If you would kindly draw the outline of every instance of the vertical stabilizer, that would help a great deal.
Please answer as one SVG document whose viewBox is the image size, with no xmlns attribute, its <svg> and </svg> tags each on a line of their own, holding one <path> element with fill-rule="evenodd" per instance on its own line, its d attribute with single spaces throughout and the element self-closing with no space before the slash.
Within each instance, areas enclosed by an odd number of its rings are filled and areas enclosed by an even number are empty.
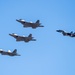
<svg viewBox="0 0 75 75">
<path fill-rule="evenodd" d="M 31 35 L 30 33 L 28 37 L 32 37 L 32 33 Z"/>
<path fill-rule="evenodd" d="M 36 23 L 39 23 L 40 21 L 41 20 L 37 20 Z"/>
<path fill-rule="evenodd" d="M 13 52 L 13 53 L 17 53 L 17 49 L 16 48 Z"/>
</svg>

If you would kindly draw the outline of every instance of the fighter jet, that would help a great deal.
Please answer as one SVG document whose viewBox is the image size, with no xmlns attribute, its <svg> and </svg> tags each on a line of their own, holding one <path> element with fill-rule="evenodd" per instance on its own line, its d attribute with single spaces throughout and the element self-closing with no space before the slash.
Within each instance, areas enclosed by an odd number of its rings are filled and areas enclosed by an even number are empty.
<svg viewBox="0 0 75 75">
<path fill-rule="evenodd" d="M 13 52 L 9 51 L 11 50 L 5 51 L 1 49 L 0 50 L 1 55 L 5 55 L 12 56 L 20 56 L 20 54 L 17 54 L 17 50 L 16 48 Z"/>
<path fill-rule="evenodd" d="M 32 37 L 32 34 L 29 34 L 29 36 L 20 36 L 14 33 L 10 34 L 9 35 L 15 38 L 17 42 L 18 41 L 22 41 L 27 42 L 32 41 L 36 41 L 36 39 L 32 39 L 35 37 Z"/>
<path fill-rule="evenodd" d="M 32 27 L 34 29 L 38 27 L 45 27 L 41 25 L 40 20 L 38 20 L 34 23 L 30 22 L 26 22 L 25 20 L 21 19 L 18 20 L 17 18 L 16 21 L 21 23 L 23 26 L 23 27 L 27 28 L 25 27 Z"/>
<path fill-rule="evenodd" d="M 62 30 L 56 30 L 56 31 L 61 33 L 65 36 L 75 37 L 75 31 L 73 34 L 73 31 L 69 32 L 66 32 Z"/>
</svg>

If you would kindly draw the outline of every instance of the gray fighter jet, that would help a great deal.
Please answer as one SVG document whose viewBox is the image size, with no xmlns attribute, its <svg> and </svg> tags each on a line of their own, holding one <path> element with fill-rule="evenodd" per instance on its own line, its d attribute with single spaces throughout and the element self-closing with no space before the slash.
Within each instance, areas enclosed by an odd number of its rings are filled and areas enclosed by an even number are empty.
<svg viewBox="0 0 75 75">
<path fill-rule="evenodd" d="M 66 32 L 62 30 L 56 30 L 56 31 L 61 33 L 65 36 L 75 37 L 75 31 L 73 34 L 73 31 L 69 32 Z"/>
<path fill-rule="evenodd" d="M 23 26 L 24 27 L 32 27 L 34 29 L 38 27 L 43 27 L 45 26 L 42 26 L 39 20 L 38 19 L 35 23 L 29 22 L 24 21 L 26 20 L 21 19 L 17 20 L 16 18 L 16 21 L 21 23 Z"/>
<path fill-rule="evenodd" d="M 27 42 L 32 41 L 36 41 L 36 39 L 32 39 L 35 37 L 32 37 L 32 34 L 28 34 L 30 35 L 26 37 L 27 36 L 20 36 L 14 33 L 10 34 L 9 35 L 15 38 L 17 42 L 18 41 L 22 41 Z"/>
<path fill-rule="evenodd" d="M 1 55 L 5 55 L 12 56 L 20 56 L 20 54 L 17 54 L 17 50 L 16 48 L 13 52 L 9 51 L 11 50 L 5 51 L 1 49 L 0 50 Z"/>
</svg>

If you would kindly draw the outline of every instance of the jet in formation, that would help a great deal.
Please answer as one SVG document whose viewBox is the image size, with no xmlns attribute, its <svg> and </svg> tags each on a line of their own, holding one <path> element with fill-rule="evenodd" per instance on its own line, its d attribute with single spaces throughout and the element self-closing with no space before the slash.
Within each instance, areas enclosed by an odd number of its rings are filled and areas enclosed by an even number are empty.
<svg viewBox="0 0 75 75">
<path fill-rule="evenodd" d="M 38 27 L 43 27 L 45 26 L 41 25 L 40 20 L 38 20 L 34 23 L 30 22 L 26 22 L 25 20 L 21 19 L 18 20 L 17 18 L 16 21 L 21 23 L 23 26 L 23 27 L 27 28 L 25 27 L 32 27 L 34 29 Z"/>
<path fill-rule="evenodd" d="M 1 49 L 0 50 L 1 55 L 5 55 L 12 56 L 19 56 L 21 55 L 17 53 L 17 49 L 16 48 L 13 52 L 9 51 L 11 50 L 5 51 Z"/>
<path fill-rule="evenodd" d="M 75 32 L 71 31 L 72 32 L 66 32 L 62 30 L 56 30 L 56 31 L 61 33 L 65 36 L 75 37 Z"/>
<path fill-rule="evenodd" d="M 27 42 L 32 41 L 36 41 L 36 39 L 32 39 L 35 37 L 32 37 L 32 34 L 30 34 L 27 36 L 20 36 L 14 33 L 10 34 L 9 35 L 15 38 L 17 42 L 18 41 L 22 41 Z"/>
</svg>

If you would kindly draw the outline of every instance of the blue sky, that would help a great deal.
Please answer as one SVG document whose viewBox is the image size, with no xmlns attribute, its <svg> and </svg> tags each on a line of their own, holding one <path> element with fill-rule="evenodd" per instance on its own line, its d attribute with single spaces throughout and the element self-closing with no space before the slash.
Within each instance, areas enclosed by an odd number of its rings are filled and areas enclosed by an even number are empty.
<svg viewBox="0 0 75 75">
<path fill-rule="evenodd" d="M 67 37 L 60 34 L 55 31 L 58 29 L 62 29 L 68 32 L 73 31 L 75 31 L 75 1 L 73 0 L 31 0 L 33 1 L 29 0 L 0 0 L 0 32 L 1 36 L 0 37 L 0 48 L 5 50 L 6 51 L 10 49 L 12 52 L 15 48 L 17 49 L 19 54 L 21 54 L 21 56 L 19 57 L 14 57 L 4 56 L 0 55 L 0 74 L 3 75 L 75 75 L 75 38 Z M 20 19 L 21 18 L 27 21 L 31 21 L 34 22 L 39 19 L 42 24 L 42 25 L 46 26 L 43 28 L 39 28 L 35 29 L 29 28 L 23 28 L 23 27 L 20 23 L 16 22 L 16 19 Z M 9 33 L 16 33 L 20 35 L 24 35 L 26 36 L 30 34 L 31 33 L 33 34 L 33 38 L 34 36 L 37 40 L 36 42 L 32 41 L 28 42 L 30 43 L 20 42 L 16 42 L 14 38 L 10 36 L 9 37 Z"/>
</svg>

